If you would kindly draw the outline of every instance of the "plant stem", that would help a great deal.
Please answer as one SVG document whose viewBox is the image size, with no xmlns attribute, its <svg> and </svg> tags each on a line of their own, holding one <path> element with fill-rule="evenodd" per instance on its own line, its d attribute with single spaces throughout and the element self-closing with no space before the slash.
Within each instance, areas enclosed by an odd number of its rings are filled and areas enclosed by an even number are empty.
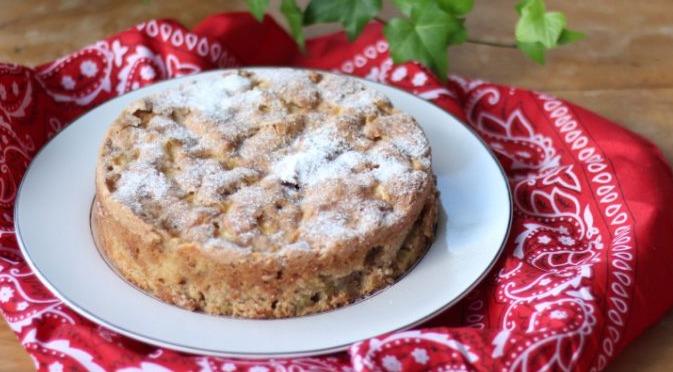
<svg viewBox="0 0 673 372">
<path fill-rule="evenodd" d="M 516 49 L 517 47 L 515 43 L 500 42 L 489 40 L 483 40 L 467 38 L 466 43 L 495 47 L 502 48 Z M 378 22 L 385 25 L 387 22 L 386 20 L 378 16 L 373 18 Z"/>
<path fill-rule="evenodd" d="M 483 40 L 467 38 L 466 43 L 482 45 L 490 46 L 492 47 L 505 48 L 516 49 L 517 45 L 513 43 L 500 42 L 488 40 Z"/>
</svg>

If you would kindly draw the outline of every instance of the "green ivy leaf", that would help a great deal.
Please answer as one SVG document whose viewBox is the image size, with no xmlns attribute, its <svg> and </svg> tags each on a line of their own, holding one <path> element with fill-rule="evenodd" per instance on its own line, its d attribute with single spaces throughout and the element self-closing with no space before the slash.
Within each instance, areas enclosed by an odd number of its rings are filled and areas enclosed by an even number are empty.
<svg viewBox="0 0 673 372">
<path fill-rule="evenodd" d="M 339 22 L 343 25 L 350 41 L 354 40 L 362 31 L 365 25 L 373 18 L 377 15 L 381 8 L 382 4 L 382 0 L 311 0 L 304 14 L 304 24 L 308 25 L 321 22 Z"/>
<path fill-rule="evenodd" d="M 543 44 L 539 42 L 529 43 L 517 42 L 517 46 L 522 52 L 528 56 L 534 61 L 540 64 L 545 64 L 545 48 Z"/>
<path fill-rule="evenodd" d="M 383 30 L 390 47 L 391 57 L 396 64 L 408 61 L 418 61 L 433 70 L 441 80 L 445 80 L 448 72 L 448 65 L 447 48 L 450 43 L 459 43 L 465 40 L 466 32 L 463 25 L 463 21 L 435 6 L 425 6 L 421 7 L 413 7 L 410 18 L 395 18 L 390 20 Z"/>
<path fill-rule="evenodd" d="M 414 8 L 421 8 L 431 0 L 393 0 L 393 2 L 403 15 L 410 16 Z"/>
<path fill-rule="evenodd" d="M 246 3 L 254 17 L 260 22 L 262 21 L 267 8 L 269 4 L 269 0 L 246 0 Z"/>
<path fill-rule="evenodd" d="M 517 6 L 520 13 L 520 18 L 516 25 L 515 34 L 517 41 L 527 43 L 541 42 L 547 48 L 551 48 L 557 45 L 557 41 L 566 25 L 566 20 L 564 15 L 559 12 L 546 12 L 545 5 L 543 0 L 524 0 Z"/>
<path fill-rule="evenodd" d="M 521 16 L 524 7 L 527 6 L 530 1 L 528 0 L 521 0 L 520 2 L 515 5 L 515 9 L 519 16 Z"/>
<path fill-rule="evenodd" d="M 403 15 L 410 16 L 413 9 L 421 9 L 430 6 L 436 5 L 446 12 L 458 16 L 463 16 L 471 11 L 474 4 L 474 0 L 400 0 L 393 0 L 394 3 Z"/>
<path fill-rule="evenodd" d="M 448 40 L 448 45 L 462 44 L 466 41 L 468 36 L 467 31 L 464 25 L 465 20 L 462 18 L 454 18 L 457 24 L 454 28 L 449 35 Z"/>
<path fill-rule="evenodd" d="M 440 0 L 436 3 L 443 9 L 449 13 L 459 16 L 463 16 L 470 12 L 474 5 L 474 0 Z"/>
<path fill-rule="evenodd" d="M 581 32 L 564 29 L 560 36 L 558 40 L 558 45 L 562 45 L 582 40 L 586 38 L 585 34 Z"/>
<path fill-rule="evenodd" d="M 559 12 L 547 12 L 544 1 L 542 0 L 522 0 L 515 7 L 520 17 L 516 25 L 515 34 L 518 48 L 535 61 L 539 63 L 544 63 L 546 50 L 565 44 L 583 39 L 584 33 L 568 30 L 566 27 L 567 22 L 565 16 Z"/>
<path fill-rule="evenodd" d="M 303 52 L 305 45 L 305 40 L 303 30 L 303 14 L 301 8 L 296 4 L 295 0 L 282 0 L 280 9 L 286 20 L 290 29 L 291 34 L 296 42 L 299 46 Z"/>
</svg>

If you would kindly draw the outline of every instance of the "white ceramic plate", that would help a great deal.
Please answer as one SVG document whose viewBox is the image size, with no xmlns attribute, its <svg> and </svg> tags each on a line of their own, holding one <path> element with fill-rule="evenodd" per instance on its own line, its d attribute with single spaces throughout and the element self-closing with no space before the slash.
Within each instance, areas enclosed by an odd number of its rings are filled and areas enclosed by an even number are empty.
<svg viewBox="0 0 673 372">
<path fill-rule="evenodd" d="M 360 302 L 327 313 L 281 320 L 248 320 L 212 316 L 188 311 L 162 302 L 145 294 L 126 282 L 110 269 L 95 247 L 90 230 L 89 215 L 94 192 L 94 173 L 98 149 L 107 128 L 128 103 L 145 95 L 175 87 L 186 80 L 207 79 L 221 72 L 215 71 L 155 84 L 109 101 L 79 118 L 46 145 L 33 161 L 23 179 L 16 201 L 15 224 L 21 250 L 35 273 L 52 292 L 84 317 L 130 337 L 164 347 L 193 353 L 254 358 L 315 355 L 342 350 L 355 342 L 381 334 L 414 326 L 454 304 L 483 278 L 499 256 L 508 234 L 511 217 L 511 197 L 504 173 L 492 154 L 470 129 L 435 105 L 395 88 L 363 80 L 368 85 L 386 94 L 396 107 L 414 116 L 423 128 L 431 143 L 442 208 L 436 240 L 426 255 L 413 270 L 392 286 Z"/>
</svg>

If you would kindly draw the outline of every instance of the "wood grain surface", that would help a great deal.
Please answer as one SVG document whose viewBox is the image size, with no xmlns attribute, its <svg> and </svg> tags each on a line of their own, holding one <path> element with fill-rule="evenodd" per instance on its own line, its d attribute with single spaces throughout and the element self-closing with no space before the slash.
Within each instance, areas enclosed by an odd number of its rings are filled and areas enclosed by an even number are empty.
<svg viewBox="0 0 673 372">
<path fill-rule="evenodd" d="M 659 145 L 670 163 L 673 159 L 673 72 L 670 66 L 673 59 L 673 0 L 652 0 L 636 3 L 624 0 L 563 1 L 547 0 L 548 7 L 566 12 L 572 28 L 584 31 L 588 36 L 588 40 L 551 52 L 546 66 L 538 66 L 527 60 L 516 50 L 471 44 L 450 49 L 451 71 L 457 74 L 544 91 L 567 99 L 603 115 L 643 135 Z M 0 15 L 0 61 L 31 65 L 47 62 L 106 36 L 151 18 L 173 18 L 190 27 L 209 14 L 245 8 L 241 0 L 210 0 L 191 2 L 176 0 L 92 0 L 43 1 L 35 0 L 3 0 Z M 673 369 L 673 314 L 668 314 L 661 322 L 653 327 L 632 344 L 609 366 L 611 371 L 665 371 Z M 514 0 L 479 0 L 467 22 L 472 39 L 511 42 L 515 19 Z M 0 371 L 30 370 L 34 368 L 15 336 L 4 323 L 0 323 Z M 308 35 L 320 34 L 332 28 L 312 27 Z M 384 13 L 389 17 L 393 11 L 388 6 Z"/>
</svg>

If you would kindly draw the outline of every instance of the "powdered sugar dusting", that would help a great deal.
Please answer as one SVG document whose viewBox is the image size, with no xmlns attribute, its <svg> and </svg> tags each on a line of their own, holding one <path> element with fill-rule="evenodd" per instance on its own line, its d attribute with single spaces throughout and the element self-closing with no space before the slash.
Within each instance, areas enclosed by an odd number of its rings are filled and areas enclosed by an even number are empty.
<svg viewBox="0 0 673 372">
<path fill-rule="evenodd" d="M 272 174 L 276 175 L 282 182 L 294 184 L 305 184 L 309 183 L 315 174 L 324 166 L 329 163 L 329 159 L 346 149 L 347 145 L 343 138 L 340 138 L 336 130 L 333 126 L 324 126 L 306 135 L 297 142 L 297 151 L 288 155 L 280 160 L 272 166 Z"/>
<path fill-rule="evenodd" d="M 160 200 L 168 195 L 170 188 L 170 184 L 166 176 L 162 174 L 155 169 L 148 167 L 133 167 L 122 174 L 114 194 L 116 198 L 128 205 L 137 213 L 141 213 L 141 199 L 155 201 Z"/>
<path fill-rule="evenodd" d="M 368 88 L 358 81 L 353 79 L 344 79 L 341 77 L 330 75 L 321 80 L 322 95 L 324 99 L 350 112 L 362 112 L 366 114 L 371 114 L 376 113 L 376 105 L 380 103 L 390 103 L 385 95 L 373 89 Z"/>
<path fill-rule="evenodd" d="M 188 83 L 175 90 L 163 92 L 129 108 L 128 118 L 133 124 L 120 129 L 122 136 L 109 138 L 120 147 L 105 165 L 113 182 L 112 196 L 149 222 L 189 241 L 200 241 L 206 248 L 267 251 L 272 250 L 301 251 L 332 246 L 392 226 L 425 201 L 421 198 L 432 179 L 428 141 L 412 118 L 393 110 L 385 96 L 355 80 L 333 75 L 285 69 L 270 69 L 247 73 L 229 73 L 219 78 Z M 134 116 L 138 109 L 149 114 Z"/>
<path fill-rule="evenodd" d="M 207 116 L 213 118 L 218 118 L 226 117 L 231 104 L 229 103 L 230 97 L 248 90 L 251 86 L 251 80 L 233 73 L 221 78 L 206 82 L 204 81 L 194 82 L 181 86 L 179 90 L 165 92 L 154 97 L 153 101 L 154 105 L 164 109 L 171 109 L 177 107 L 181 107 L 195 109 Z"/>
<path fill-rule="evenodd" d="M 410 163 L 382 153 L 375 148 L 362 152 L 353 151 L 353 147 L 344 137 L 340 137 L 335 128 L 327 124 L 307 133 L 294 146 L 295 151 L 280 159 L 271 167 L 271 175 L 279 178 L 282 182 L 304 186 L 310 186 L 333 179 L 342 179 L 353 176 L 354 170 L 360 167 L 369 168 L 369 172 L 377 181 L 385 182 L 393 178 L 403 178 L 413 170 Z"/>
<path fill-rule="evenodd" d="M 360 152 L 350 151 L 343 152 L 332 161 L 317 169 L 317 171 L 309 178 L 307 183 L 310 185 L 317 184 L 328 181 L 331 179 L 338 179 L 352 174 L 353 170 L 360 166 L 367 164 L 368 158 Z"/>
<path fill-rule="evenodd" d="M 255 76 L 264 81 L 269 82 L 269 89 L 281 89 L 288 86 L 297 85 L 307 89 L 315 89 L 315 86 L 305 71 L 286 68 L 281 68 L 279 69 L 272 69 L 255 71 Z"/>
<path fill-rule="evenodd" d="M 256 170 L 247 168 L 240 167 L 235 169 L 208 173 L 204 175 L 198 196 L 199 200 L 213 202 L 222 201 L 225 195 L 232 192 L 237 186 L 247 178 L 251 178 L 257 176 L 258 172 Z"/>
<path fill-rule="evenodd" d="M 399 160 L 376 152 L 373 152 L 369 154 L 369 160 L 378 166 L 372 170 L 372 173 L 377 180 L 384 183 L 392 179 L 396 179 L 401 180 L 413 172 L 409 165 Z"/>
<path fill-rule="evenodd" d="M 348 222 L 349 222 L 345 213 L 341 213 L 338 211 L 326 211 L 321 213 L 315 218 L 304 223 L 302 227 L 304 234 L 309 235 L 313 235 L 319 238 L 338 239 L 351 238 L 358 233 L 353 229 L 347 226 Z"/>
</svg>

